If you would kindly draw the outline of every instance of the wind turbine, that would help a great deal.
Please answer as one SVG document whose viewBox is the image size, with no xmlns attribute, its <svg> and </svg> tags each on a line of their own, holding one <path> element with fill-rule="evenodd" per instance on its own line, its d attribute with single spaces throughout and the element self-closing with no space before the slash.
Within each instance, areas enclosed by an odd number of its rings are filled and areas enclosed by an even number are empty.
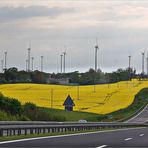
<svg viewBox="0 0 148 148">
<path fill-rule="evenodd" d="M 5 61 L 1 60 L 1 72 L 3 73 L 4 68 L 3 65 L 4 67 L 4 62 Z"/>
<path fill-rule="evenodd" d="M 128 56 L 129 60 L 129 72 L 131 68 L 131 55 Z"/>
<path fill-rule="evenodd" d="M 31 47 L 30 47 L 26 50 L 28 50 L 28 73 L 30 70 L 30 57 Z"/>
<path fill-rule="evenodd" d="M 34 57 L 31 57 L 31 66 L 32 72 L 34 68 L 33 69 L 34 65 Z"/>
<path fill-rule="evenodd" d="M 142 53 L 141 51 L 142 57 L 142 74 L 144 74 L 144 63 L 145 53 L 145 49 Z"/>
<path fill-rule="evenodd" d="M 64 70 L 64 74 L 65 72 L 65 67 L 66 61 L 65 63 L 67 53 L 65 52 L 67 51 L 63 52 L 64 64 L 63 66 Z"/>
<path fill-rule="evenodd" d="M 62 63 L 63 61 L 63 54 L 59 55 L 61 56 L 61 74 L 62 72 L 62 71 L 63 67 L 62 69 L 63 65 Z"/>
<path fill-rule="evenodd" d="M 26 73 L 28 70 L 28 59 L 26 59 Z"/>
<path fill-rule="evenodd" d="M 95 52 L 95 70 L 97 73 L 97 59 L 98 61 L 97 57 L 97 53 L 99 49 L 98 44 L 97 38 L 96 37 L 96 41 Z"/>
<path fill-rule="evenodd" d="M 41 72 L 43 72 L 43 58 L 45 57 L 41 56 Z"/>
<path fill-rule="evenodd" d="M 5 55 L 4 60 L 5 64 L 4 62 L 4 70 L 8 69 L 7 68 L 7 51 L 5 51 L 4 54 Z"/>
<path fill-rule="evenodd" d="M 147 52 L 147 56 L 146 60 L 147 66 L 147 76 L 148 74 L 148 50 Z"/>
</svg>

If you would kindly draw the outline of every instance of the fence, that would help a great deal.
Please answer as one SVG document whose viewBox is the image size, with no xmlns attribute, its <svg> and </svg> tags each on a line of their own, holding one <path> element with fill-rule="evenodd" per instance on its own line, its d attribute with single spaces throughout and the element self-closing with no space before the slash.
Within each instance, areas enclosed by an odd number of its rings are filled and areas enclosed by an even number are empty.
<svg viewBox="0 0 148 148">
<path fill-rule="evenodd" d="M 49 122 L 34 122 L 26 123 L 28 122 L 12 123 L 6 122 L 1 123 L 0 121 L 0 136 L 6 136 L 23 135 L 34 134 L 38 134 L 43 133 L 41 134 L 50 133 L 61 133 L 68 132 L 85 131 L 97 130 L 108 129 L 126 128 L 137 127 L 147 127 L 148 125 L 148 124 L 129 123 L 77 123 L 71 122 L 73 123 L 67 123 Z"/>
</svg>

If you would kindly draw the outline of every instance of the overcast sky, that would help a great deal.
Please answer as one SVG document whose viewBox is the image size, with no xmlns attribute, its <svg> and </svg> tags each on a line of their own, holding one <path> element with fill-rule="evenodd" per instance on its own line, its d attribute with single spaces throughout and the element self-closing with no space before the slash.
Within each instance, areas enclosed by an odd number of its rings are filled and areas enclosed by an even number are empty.
<svg viewBox="0 0 148 148">
<path fill-rule="evenodd" d="M 131 65 L 141 72 L 141 52 L 148 49 L 148 0 L 141 0 L 137 1 L 133 0 L 128 1 L 124 0 L 59 0 L 0 0 L 0 59 L 4 59 L 4 52 L 8 51 L 8 67 L 16 66 L 20 69 L 25 69 L 25 61 L 27 57 L 27 48 L 29 47 L 29 43 L 31 40 L 31 56 L 33 56 L 35 60 L 35 69 L 40 69 L 40 56 L 44 55 L 44 70 L 48 72 L 57 72 L 60 64 L 60 54 L 66 50 L 67 51 L 66 64 L 66 71 L 87 71 L 90 67 L 94 67 L 94 47 L 96 43 L 96 38 L 97 36 L 99 45 L 98 60 L 98 67 L 102 69 L 102 71 L 112 71 L 118 68 L 126 68 L 128 65 L 128 56 L 131 55 L 132 59 Z"/>
</svg>

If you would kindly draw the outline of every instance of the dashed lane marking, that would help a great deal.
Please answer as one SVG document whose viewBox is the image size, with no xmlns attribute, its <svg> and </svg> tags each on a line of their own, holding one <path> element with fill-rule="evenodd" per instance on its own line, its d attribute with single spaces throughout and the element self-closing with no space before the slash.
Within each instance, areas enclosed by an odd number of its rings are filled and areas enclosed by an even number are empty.
<svg viewBox="0 0 148 148">
<path fill-rule="evenodd" d="M 97 147 L 95 148 L 103 148 L 108 146 L 106 145 L 102 145 Z"/>
<path fill-rule="evenodd" d="M 134 139 L 132 138 L 128 138 L 124 139 L 124 141 L 128 141 Z"/>
</svg>

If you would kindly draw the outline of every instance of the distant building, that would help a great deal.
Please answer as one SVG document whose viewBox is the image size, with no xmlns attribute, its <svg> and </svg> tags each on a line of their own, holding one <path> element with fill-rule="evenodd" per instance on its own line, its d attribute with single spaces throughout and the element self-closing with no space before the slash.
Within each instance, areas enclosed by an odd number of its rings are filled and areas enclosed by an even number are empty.
<svg viewBox="0 0 148 148">
<path fill-rule="evenodd" d="M 69 94 L 65 101 L 63 105 L 64 107 L 65 105 L 65 110 L 68 111 L 73 111 L 73 106 L 75 106 L 75 105 L 71 97 L 70 96 Z"/>
<path fill-rule="evenodd" d="M 51 78 L 51 77 L 50 75 L 47 83 L 54 84 L 68 85 L 70 80 L 69 78 Z"/>
</svg>

